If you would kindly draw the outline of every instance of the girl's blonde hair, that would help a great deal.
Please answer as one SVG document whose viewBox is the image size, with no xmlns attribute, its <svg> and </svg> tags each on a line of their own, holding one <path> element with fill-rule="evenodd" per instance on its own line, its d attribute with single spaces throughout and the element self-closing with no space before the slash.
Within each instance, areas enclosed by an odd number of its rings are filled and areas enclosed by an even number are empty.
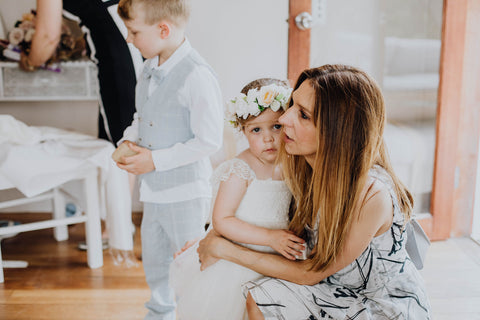
<svg viewBox="0 0 480 320">
<path fill-rule="evenodd" d="M 394 188 L 399 200 L 400 208 L 408 221 L 414 203 L 411 194 L 395 175 L 390 164 L 383 139 L 383 135 L 386 119 L 383 96 L 376 82 L 364 72 L 352 67 L 343 65 L 326 65 L 321 67 L 305 70 L 299 77 L 294 89 L 298 88 L 307 79 L 315 92 L 315 100 L 313 120 L 316 127 L 317 149 L 313 168 L 308 164 L 303 156 L 287 154 L 282 146 L 279 157 L 283 166 L 285 179 L 291 190 L 295 200 L 295 210 L 289 228 L 299 236 L 305 236 L 305 226 L 318 227 L 318 236 L 317 243 L 310 257 L 312 261 L 311 270 L 323 270 L 333 263 L 345 244 L 345 239 L 355 217 L 354 211 L 358 209 L 365 199 L 361 199 L 361 194 L 367 180 L 369 170 L 376 164 L 384 168 L 393 179 Z"/>
<path fill-rule="evenodd" d="M 254 89 L 260 90 L 261 87 L 273 84 L 287 88 L 285 89 L 291 88 L 287 80 L 283 80 L 272 78 L 260 78 L 250 82 L 242 88 L 241 93 L 247 95 L 249 90 Z M 255 116 L 250 115 L 246 120 L 240 117 L 237 117 L 234 126 L 239 129 L 243 129 L 246 123 Z M 284 112 L 280 110 L 276 112 Z M 264 112 L 263 110 L 260 114 Z"/>
<path fill-rule="evenodd" d="M 177 25 L 184 26 L 188 21 L 190 13 L 190 0 L 120 0 L 118 6 L 117 10 L 120 17 L 125 20 L 130 20 L 134 19 L 134 7 L 137 8 L 140 4 L 145 13 L 145 23 L 151 25 L 163 20 L 167 20 Z"/>
</svg>

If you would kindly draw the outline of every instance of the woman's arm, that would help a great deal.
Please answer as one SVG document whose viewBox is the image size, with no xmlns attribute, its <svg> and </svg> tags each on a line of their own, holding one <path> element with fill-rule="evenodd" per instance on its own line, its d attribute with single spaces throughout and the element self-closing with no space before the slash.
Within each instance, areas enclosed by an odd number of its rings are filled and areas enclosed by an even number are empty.
<svg viewBox="0 0 480 320">
<path fill-rule="evenodd" d="M 277 255 L 257 252 L 234 244 L 214 233 L 209 233 L 200 243 L 198 250 L 203 270 L 218 259 L 224 259 L 246 267 L 264 275 L 285 280 L 299 284 L 308 285 L 313 285 L 344 268 L 360 256 L 374 237 L 386 231 L 391 223 L 393 215 L 393 210 L 390 195 L 386 189 L 374 190 L 374 192 L 366 201 L 352 227 L 347 237 L 344 248 L 339 255 L 334 263 L 324 270 L 319 271 L 309 270 L 311 262 L 310 260 L 300 261 L 291 261 Z"/>
<path fill-rule="evenodd" d="M 32 67 L 38 67 L 45 63 L 53 54 L 59 42 L 61 33 L 62 11 L 62 0 L 37 0 L 37 12 L 35 26 L 35 32 L 32 41 L 31 50 L 28 56 L 23 56 L 20 65 L 30 72 Z"/>
<path fill-rule="evenodd" d="M 286 257 L 294 260 L 296 256 L 301 255 L 300 251 L 303 247 L 304 240 L 296 236 L 292 232 L 285 230 L 271 229 L 260 227 L 250 224 L 235 217 L 236 212 L 247 190 L 248 186 L 247 182 L 233 173 L 228 180 L 221 182 L 219 188 L 215 202 L 212 215 L 213 228 L 221 235 L 231 240 L 238 242 L 257 245 L 269 246 Z"/>
</svg>

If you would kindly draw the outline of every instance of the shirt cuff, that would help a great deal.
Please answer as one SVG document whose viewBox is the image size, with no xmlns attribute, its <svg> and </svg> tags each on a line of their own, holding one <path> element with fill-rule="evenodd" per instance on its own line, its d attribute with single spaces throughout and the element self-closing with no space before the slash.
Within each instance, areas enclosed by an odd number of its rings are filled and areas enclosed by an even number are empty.
<svg viewBox="0 0 480 320">
<path fill-rule="evenodd" d="M 172 150 L 166 149 L 161 149 L 157 150 L 152 150 L 152 159 L 155 167 L 155 171 L 163 171 L 167 170 L 172 169 L 171 162 L 172 164 L 173 158 L 173 154 Z"/>
</svg>

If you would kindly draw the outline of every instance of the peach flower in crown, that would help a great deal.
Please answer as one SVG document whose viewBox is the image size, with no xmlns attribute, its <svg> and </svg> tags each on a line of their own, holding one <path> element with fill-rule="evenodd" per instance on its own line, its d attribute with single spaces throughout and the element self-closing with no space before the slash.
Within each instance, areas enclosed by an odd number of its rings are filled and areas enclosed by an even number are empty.
<svg viewBox="0 0 480 320">
<path fill-rule="evenodd" d="M 274 84 L 269 84 L 271 85 L 264 86 L 259 89 L 250 89 L 246 95 L 242 93 L 228 101 L 226 104 L 226 120 L 235 126 L 238 125 L 237 119 L 241 118 L 246 119 L 251 115 L 253 116 L 257 116 L 267 108 L 271 108 L 275 113 L 281 108 L 286 111 L 287 104 L 293 89 L 291 88 L 287 88 Z"/>
</svg>

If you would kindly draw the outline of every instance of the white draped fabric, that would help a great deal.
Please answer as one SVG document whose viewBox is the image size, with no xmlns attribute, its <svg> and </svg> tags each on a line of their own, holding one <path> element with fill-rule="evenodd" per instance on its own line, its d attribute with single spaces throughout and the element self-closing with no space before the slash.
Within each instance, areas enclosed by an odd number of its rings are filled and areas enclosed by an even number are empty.
<svg viewBox="0 0 480 320">
<path fill-rule="evenodd" d="M 114 147 L 110 142 L 86 135 L 50 127 L 34 127 L 28 126 L 9 115 L 0 115 L 0 190 L 12 188 L 16 188 L 27 197 L 33 197 L 69 181 L 74 179 L 76 172 L 90 166 L 95 166 L 99 169 L 100 210 L 102 218 L 106 220 L 109 238 L 109 243 L 112 248 L 120 250 L 133 250 L 131 211 L 131 198 L 127 173 L 117 167 L 111 157 Z M 81 200 L 85 196 L 80 194 L 74 196 Z"/>
</svg>

